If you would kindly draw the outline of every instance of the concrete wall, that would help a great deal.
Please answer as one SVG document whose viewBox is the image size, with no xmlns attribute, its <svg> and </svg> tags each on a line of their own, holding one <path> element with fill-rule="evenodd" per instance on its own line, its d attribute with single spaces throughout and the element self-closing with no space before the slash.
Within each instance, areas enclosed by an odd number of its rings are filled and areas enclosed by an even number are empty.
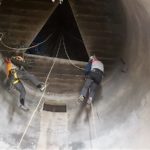
<svg viewBox="0 0 150 150">
<path fill-rule="evenodd" d="M 51 1 L 47 0 L 43 0 L 42 2 L 37 0 L 38 1 L 32 0 L 31 1 L 25 0 L 18 0 L 20 1 L 12 0 L 4 0 L 6 1 L 2 1 L 2 3 L 0 6 L 0 18 L 1 22 L 0 23 L 0 32 L 4 33 L 5 35 L 3 41 L 9 46 L 15 47 L 17 48 L 22 47 L 26 47 L 29 45 L 45 23 L 49 16 L 52 12 L 58 3 L 52 3 Z"/>
<path fill-rule="evenodd" d="M 75 0 L 71 0 L 69 1 L 73 11 L 75 19 L 76 19 L 80 32 L 86 48 L 89 55 L 95 54 L 98 57 L 105 63 L 105 67 L 110 69 L 111 68 L 112 68 L 115 63 L 119 58 L 120 53 L 122 49 L 122 45 L 124 44 L 125 34 L 126 36 L 126 28 L 124 11 L 123 11 L 121 2 L 118 0 L 111 0 L 113 1 L 105 0 L 96 1 L 90 0 L 86 1 L 86 0 L 77 1 Z"/>
<path fill-rule="evenodd" d="M 52 139 L 50 130 L 43 131 L 46 132 L 47 148 L 48 149 L 54 144 L 54 148 L 75 149 L 85 149 L 83 150 L 91 149 L 95 150 L 104 149 L 137 149 L 141 150 L 146 149 L 150 149 L 150 145 L 149 141 L 150 137 L 150 121 L 149 117 L 150 111 L 150 89 L 150 67 L 149 69 L 150 61 L 149 57 L 150 55 L 150 46 L 149 41 L 150 35 L 149 31 L 150 21 L 150 4 L 149 0 L 122 0 L 122 4 L 126 15 L 125 19 L 127 24 L 126 37 L 127 35 L 121 56 L 125 60 L 127 69 L 126 73 L 123 73 L 121 64 L 116 65 L 114 70 L 109 74 L 108 78 L 104 78 L 104 82 L 102 84 L 102 93 L 98 89 L 96 100 L 93 106 L 91 114 L 87 122 L 86 120 L 86 111 L 81 111 L 82 109 L 76 102 L 77 96 L 74 98 L 63 97 L 63 102 L 67 103 L 68 123 L 65 129 L 67 128 L 67 132 L 63 132 L 67 138 L 67 143 L 61 144 L 54 139 L 52 144 L 50 139 Z M 0 88 L 1 96 L 0 102 L 1 106 L 0 113 L 2 117 L 0 126 L 1 132 L 1 144 L 3 149 L 7 149 L 17 145 L 26 125 L 31 113 L 27 113 L 21 112 L 16 106 L 9 108 L 10 105 L 13 105 L 13 97 L 10 97 L 4 88 Z M 40 123 L 42 116 L 40 112 L 38 112 L 34 119 L 28 132 L 21 146 L 22 149 L 36 149 L 38 144 L 44 142 L 39 140 L 40 138 L 40 130 L 43 134 L 42 128 L 48 129 Z M 28 94 L 27 100 L 34 111 L 34 109 L 37 103 L 38 96 L 32 97 Z M 62 98 L 60 94 L 56 99 Z M 54 121 L 55 116 L 54 114 L 52 120 Z M 13 111 L 9 112 L 13 107 Z M 53 121 L 53 126 L 56 124 Z"/>
</svg>

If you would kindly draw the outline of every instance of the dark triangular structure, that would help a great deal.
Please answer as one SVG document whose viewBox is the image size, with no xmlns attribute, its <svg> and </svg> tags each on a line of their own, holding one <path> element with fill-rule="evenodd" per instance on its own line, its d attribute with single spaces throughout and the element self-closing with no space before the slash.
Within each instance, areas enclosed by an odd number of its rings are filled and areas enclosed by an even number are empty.
<svg viewBox="0 0 150 150">
<path fill-rule="evenodd" d="M 60 39 L 63 35 L 68 54 L 72 60 L 87 61 L 88 59 L 88 55 L 82 39 L 76 22 L 72 11 L 70 6 L 68 2 L 68 0 L 64 0 L 63 4 L 57 6 L 57 7 L 54 12 L 49 18 L 48 20 L 34 40 L 31 45 L 34 45 L 42 41 L 52 34 L 51 38 L 48 41 L 41 45 L 36 48 L 28 50 L 27 53 L 40 55 L 44 55 L 52 57 L 55 57 L 58 47 Z M 67 59 L 63 45 L 64 44 L 61 44 L 61 48 L 58 56 L 59 58 L 63 58 Z"/>
</svg>

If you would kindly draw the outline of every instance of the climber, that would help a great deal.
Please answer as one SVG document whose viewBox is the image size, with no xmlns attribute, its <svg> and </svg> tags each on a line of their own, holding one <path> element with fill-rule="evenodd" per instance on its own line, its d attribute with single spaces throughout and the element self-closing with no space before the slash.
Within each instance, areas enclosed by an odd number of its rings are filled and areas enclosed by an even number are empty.
<svg viewBox="0 0 150 150">
<path fill-rule="evenodd" d="M 25 70 L 24 67 L 28 66 L 27 65 L 25 62 L 24 58 L 20 56 L 14 56 L 10 58 L 5 57 L 7 58 L 5 58 L 6 69 L 7 81 L 8 79 L 9 87 L 13 86 L 11 87 L 14 87 L 18 92 L 19 90 L 20 96 L 20 98 L 19 107 L 23 109 L 24 110 L 28 110 L 28 109 L 25 105 L 25 99 L 26 91 L 23 84 L 22 84 L 21 80 L 27 79 L 28 80 L 31 82 L 38 88 L 42 91 L 45 89 L 45 85 L 39 81 L 38 80 L 37 78 Z"/>
<path fill-rule="evenodd" d="M 85 83 L 81 91 L 81 94 L 79 98 L 79 102 L 83 102 L 86 98 L 87 99 L 87 103 L 89 106 L 92 102 L 95 95 L 96 90 L 99 84 L 100 84 L 103 77 L 104 71 L 104 66 L 102 62 L 98 60 L 96 56 L 94 55 L 95 56 L 90 56 L 88 64 L 86 65 L 85 72 L 86 78 Z"/>
</svg>

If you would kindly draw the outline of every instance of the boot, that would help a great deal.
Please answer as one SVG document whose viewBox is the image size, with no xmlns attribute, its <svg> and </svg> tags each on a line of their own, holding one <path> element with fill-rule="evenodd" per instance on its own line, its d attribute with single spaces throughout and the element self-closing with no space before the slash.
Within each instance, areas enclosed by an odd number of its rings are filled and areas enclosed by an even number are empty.
<svg viewBox="0 0 150 150">
<path fill-rule="evenodd" d="M 81 95 L 80 96 L 78 99 L 79 102 L 83 102 L 85 98 L 83 97 L 85 96 Z"/>
<path fill-rule="evenodd" d="M 30 109 L 28 108 L 24 105 L 21 104 L 20 107 L 22 109 L 25 111 L 28 111 Z"/>
<path fill-rule="evenodd" d="M 89 97 L 88 101 L 87 99 L 87 104 L 90 105 L 92 104 L 92 97 Z"/>
<path fill-rule="evenodd" d="M 39 88 L 42 93 L 46 87 L 47 86 L 43 83 L 40 84 L 36 87 Z"/>
</svg>

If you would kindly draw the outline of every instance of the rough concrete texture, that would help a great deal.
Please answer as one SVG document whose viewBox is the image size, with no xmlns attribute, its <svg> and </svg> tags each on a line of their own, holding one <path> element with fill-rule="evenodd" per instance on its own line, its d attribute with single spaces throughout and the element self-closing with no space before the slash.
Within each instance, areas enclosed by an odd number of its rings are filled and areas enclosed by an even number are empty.
<svg viewBox="0 0 150 150">
<path fill-rule="evenodd" d="M 122 72 L 122 67 L 120 64 L 116 65 L 115 69 L 105 78 L 102 84 L 102 90 L 98 90 L 95 102 L 90 112 L 85 109 L 80 105 L 76 103 L 76 101 L 78 94 L 74 94 L 69 99 L 67 95 L 60 96 L 62 95 L 49 96 L 50 103 L 60 98 L 67 104 L 67 113 L 57 113 L 37 112 L 21 144 L 21 149 L 27 149 L 32 150 L 36 149 L 47 150 L 51 149 L 54 150 L 60 149 L 79 150 L 100 150 L 106 149 L 110 150 L 112 149 L 149 150 L 150 146 L 149 140 L 150 138 L 150 121 L 149 117 L 150 111 L 150 101 L 149 103 L 150 95 L 150 82 L 149 78 L 150 74 L 150 68 L 149 70 L 150 60 L 149 58 L 150 54 L 149 46 L 150 47 L 149 41 L 150 35 L 149 31 L 150 21 L 150 2 L 147 0 L 122 0 L 124 10 L 126 14 L 127 28 L 127 40 L 122 53 L 122 56 L 126 63 L 127 70 L 126 74 Z M 17 99 L 16 92 L 8 93 L 1 83 L 0 90 L 0 115 L 1 119 L 0 124 L 0 149 L 4 150 L 8 149 L 12 150 L 17 145 L 30 117 L 38 102 L 39 98 L 39 91 L 35 91 L 35 95 L 30 95 L 27 89 L 27 102 L 31 109 L 29 112 L 24 112 L 16 107 Z"/>
<path fill-rule="evenodd" d="M 33 42 L 32 41 L 38 33 L 48 18 L 56 7 L 58 3 L 52 3 L 51 1 L 47 0 L 40 1 L 38 0 L 12 0 L 6 0 L 2 2 L 0 6 L 0 21 L 1 19 L 0 26 L 0 32 L 4 33 L 4 35 L 3 42 L 8 45 L 8 46 L 17 48 L 30 46 L 29 45 Z M 5 48 L 1 45 L 0 47 L 4 49 Z"/>
</svg>

